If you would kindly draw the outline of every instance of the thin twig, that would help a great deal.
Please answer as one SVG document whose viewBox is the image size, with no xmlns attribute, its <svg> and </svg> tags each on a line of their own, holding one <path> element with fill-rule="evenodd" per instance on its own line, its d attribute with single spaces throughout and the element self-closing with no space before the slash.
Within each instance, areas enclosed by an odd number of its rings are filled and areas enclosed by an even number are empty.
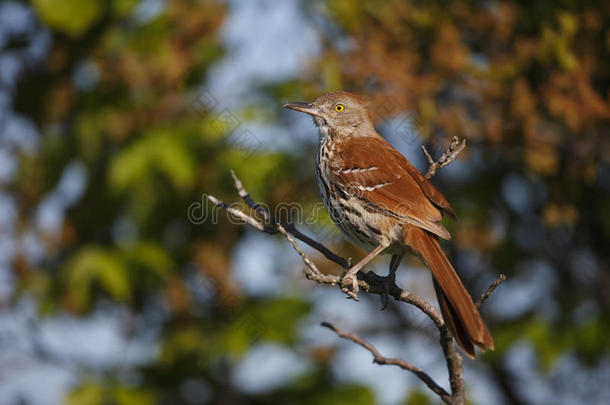
<svg viewBox="0 0 610 405">
<path fill-rule="evenodd" d="M 345 269 L 349 269 L 350 265 L 348 260 L 334 253 L 324 245 L 312 239 L 306 235 L 302 233 L 291 223 L 278 222 L 278 224 L 281 224 L 285 229 L 288 232 L 298 239 L 310 246 L 324 255 L 324 257 L 340 266 Z"/>
<path fill-rule="evenodd" d="M 238 218 L 244 222 L 260 231 L 265 232 L 265 227 L 253 218 L 250 216 L 235 208 L 230 206 L 222 201 L 214 197 L 215 196 L 207 195 L 208 199 L 216 206 L 224 209 L 231 214 Z"/>
<path fill-rule="evenodd" d="M 291 223 L 287 223 L 282 221 L 278 221 L 267 209 L 253 200 L 245 189 L 242 183 L 233 170 L 231 170 L 230 172 L 234 181 L 234 185 L 240 196 L 249 207 L 253 209 L 263 217 L 266 222 L 273 224 L 280 224 L 284 229 L 295 237 L 321 253 L 329 260 L 334 262 L 342 267 L 346 269 L 349 268 L 349 262 L 344 258 L 334 253 L 324 245 L 314 240 L 302 233 Z M 279 232 L 278 228 L 273 228 L 264 232 L 272 234 Z"/>
<path fill-rule="evenodd" d="M 277 226 L 279 232 L 285 236 L 287 240 L 291 243 L 293 247 L 301 257 L 306 267 L 304 270 L 305 274 L 308 279 L 316 281 L 320 283 L 324 283 L 332 285 L 340 284 L 340 277 L 335 275 L 327 275 L 320 272 L 305 252 L 300 249 L 297 243 L 290 233 L 289 234 L 282 225 L 278 223 Z"/>
<path fill-rule="evenodd" d="M 253 201 L 249 194 L 245 189 L 240 179 L 236 176 L 235 172 L 231 168 L 230 173 L 234 181 L 234 185 L 238 192 L 241 198 L 245 201 L 248 206 L 256 211 L 260 215 L 264 218 L 266 222 L 272 223 L 276 222 L 269 211 L 259 204 Z"/>
<path fill-rule="evenodd" d="M 500 275 L 488 288 L 480 297 L 475 303 L 478 309 L 491 295 L 494 291 L 502 282 L 506 280 L 506 276 L 504 274 L 500 274 Z"/>
<path fill-rule="evenodd" d="M 391 358 L 381 355 L 377 349 L 370 343 L 366 341 L 356 334 L 355 333 L 345 332 L 333 324 L 328 322 L 322 322 L 321 326 L 328 328 L 335 332 L 340 337 L 349 340 L 361 346 L 370 352 L 373 356 L 373 362 L 380 365 L 394 365 L 411 372 L 419 378 L 423 382 L 445 402 L 451 404 L 453 403 L 453 398 L 446 390 L 441 387 L 426 373 L 418 367 L 400 358 Z"/>
<path fill-rule="evenodd" d="M 428 179 L 435 175 L 437 170 L 444 167 L 453 161 L 461 151 L 465 148 L 466 144 L 466 140 L 464 139 L 460 142 L 459 138 L 454 136 L 448 149 L 441 155 L 437 161 L 433 159 L 423 144 L 421 148 L 427 159 L 430 165 L 427 172 L 424 176 Z"/>
</svg>

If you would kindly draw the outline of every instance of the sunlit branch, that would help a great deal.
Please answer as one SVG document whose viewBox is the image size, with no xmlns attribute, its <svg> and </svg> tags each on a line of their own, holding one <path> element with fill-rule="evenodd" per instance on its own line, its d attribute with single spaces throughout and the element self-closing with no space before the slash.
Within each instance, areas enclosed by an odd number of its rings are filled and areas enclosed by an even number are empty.
<svg viewBox="0 0 610 405">
<path fill-rule="evenodd" d="M 466 144 L 466 140 L 464 139 L 460 142 L 459 138 L 454 136 L 452 140 L 448 149 L 441 155 L 437 161 L 433 159 L 423 144 L 421 148 L 428 161 L 429 165 L 430 165 L 425 175 L 426 178 L 429 179 L 436 174 L 437 170 L 446 166 L 454 160 L 461 151 L 465 148 Z"/>
</svg>

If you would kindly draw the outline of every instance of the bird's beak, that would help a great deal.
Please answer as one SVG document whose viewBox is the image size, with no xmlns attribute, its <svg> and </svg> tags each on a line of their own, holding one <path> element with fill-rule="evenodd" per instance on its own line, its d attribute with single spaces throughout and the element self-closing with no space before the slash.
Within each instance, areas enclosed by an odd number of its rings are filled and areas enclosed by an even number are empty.
<svg viewBox="0 0 610 405">
<path fill-rule="evenodd" d="M 309 114 L 313 116 L 320 116 L 320 114 L 318 108 L 314 106 L 314 105 L 310 103 L 298 102 L 291 102 L 283 105 L 284 108 L 290 109 L 301 112 Z"/>
</svg>

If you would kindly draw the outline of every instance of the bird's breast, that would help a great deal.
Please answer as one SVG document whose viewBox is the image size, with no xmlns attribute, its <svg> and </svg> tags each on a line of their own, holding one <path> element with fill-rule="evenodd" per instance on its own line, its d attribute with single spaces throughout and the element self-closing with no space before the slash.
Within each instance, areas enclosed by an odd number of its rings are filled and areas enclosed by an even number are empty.
<svg viewBox="0 0 610 405">
<path fill-rule="evenodd" d="M 402 228 L 396 219 L 380 210 L 360 196 L 353 194 L 350 189 L 341 183 L 339 177 L 334 173 L 332 165 L 336 146 L 326 138 L 321 138 L 320 146 L 316 156 L 316 175 L 319 189 L 325 208 L 333 221 L 347 238 L 355 244 L 364 249 L 369 250 L 380 245 L 389 246 L 396 244 L 402 239 Z"/>
</svg>

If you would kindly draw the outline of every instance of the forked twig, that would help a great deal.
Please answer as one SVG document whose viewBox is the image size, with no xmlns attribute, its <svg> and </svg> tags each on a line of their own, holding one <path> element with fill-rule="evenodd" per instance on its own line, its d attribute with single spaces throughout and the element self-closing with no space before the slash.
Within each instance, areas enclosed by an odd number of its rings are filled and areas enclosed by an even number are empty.
<svg viewBox="0 0 610 405">
<path fill-rule="evenodd" d="M 480 297 L 475 303 L 476 307 L 479 308 L 491 295 L 494 291 L 502 282 L 506 280 L 506 276 L 504 274 L 500 274 L 500 275 L 488 288 Z"/>
<path fill-rule="evenodd" d="M 423 144 L 421 148 L 429 163 L 429 167 L 425 175 L 426 178 L 429 179 L 436 174 L 437 170 L 446 166 L 454 160 L 458 155 L 466 146 L 466 140 L 464 139 L 460 142 L 458 137 L 454 136 L 452 140 L 448 149 L 435 161 L 431 156 Z"/>
</svg>

